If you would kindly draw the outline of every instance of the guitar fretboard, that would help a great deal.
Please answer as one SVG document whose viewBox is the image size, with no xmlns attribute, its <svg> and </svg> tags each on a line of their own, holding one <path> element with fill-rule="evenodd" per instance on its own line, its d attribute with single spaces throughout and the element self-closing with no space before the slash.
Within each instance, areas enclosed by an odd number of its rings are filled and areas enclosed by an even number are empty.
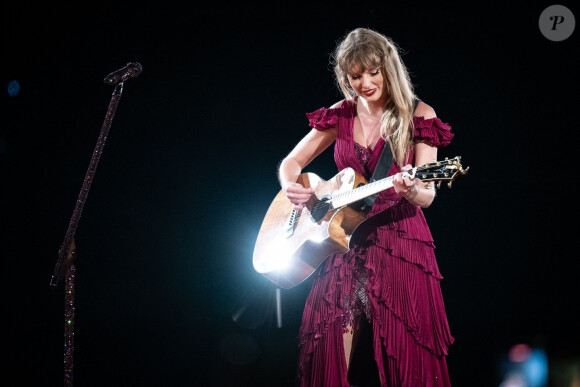
<svg viewBox="0 0 580 387">
<path fill-rule="evenodd" d="M 390 188 L 393 186 L 392 180 L 394 176 L 390 176 L 376 181 L 348 191 L 342 192 L 332 196 L 332 204 L 333 208 L 339 208 L 358 201 L 370 196 L 378 193 Z"/>
</svg>

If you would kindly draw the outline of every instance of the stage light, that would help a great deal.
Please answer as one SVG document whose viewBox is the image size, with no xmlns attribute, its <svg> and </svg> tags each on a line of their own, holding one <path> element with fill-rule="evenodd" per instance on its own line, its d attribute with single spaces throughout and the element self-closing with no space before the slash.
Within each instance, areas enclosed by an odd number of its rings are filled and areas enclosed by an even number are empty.
<svg viewBox="0 0 580 387">
<path fill-rule="evenodd" d="M 508 356 L 510 362 L 519 363 L 527 361 L 530 357 L 532 353 L 532 348 L 527 344 L 516 344 L 509 349 Z"/>
<path fill-rule="evenodd" d="M 521 343 L 511 347 L 506 358 L 502 364 L 504 373 L 503 380 L 499 387 L 546 387 L 548 378 L 548 362 L 544 349 L 534 348 L 527 344 Z"/>
<path fill-rule="evenodd" d="M 542 387 L 547 385 L 548 368 L 548 364 L 547 357 L 544 351 L 539 349 L 533 349 L 530 357 L 526 363 L 525 372 L 530 382 L 530 386 L 535 386 Z"/>
<path fill-rule="evenodd" d="M 8 83 L 6 90 L 9 96 L 13 97 L 17 95 L 19 93 L 20 89 L 20 84 L 17 80 L 13 80 Z"/>
<path fill-rule="evenodd" d="M 264 259 L 259 259 L 254 262 L 256 270 L 261 273 L 277 271 L 283 271 L 290 263 L 292 252 L 286 239 L 280 239 L 275 241 L 270 242 L 267 247 L 263 252 L 261 256 Z"/>
</svg>

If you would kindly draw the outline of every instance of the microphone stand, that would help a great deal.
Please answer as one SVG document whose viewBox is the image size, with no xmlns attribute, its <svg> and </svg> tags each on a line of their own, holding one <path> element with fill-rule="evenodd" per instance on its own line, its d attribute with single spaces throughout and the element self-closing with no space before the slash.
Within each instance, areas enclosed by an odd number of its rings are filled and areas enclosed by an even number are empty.
<svg viewBox="0 0 580 387">
<path fill-rule="evenodd" d="M 115 86 L 95 148 L 87 171 L 67 230 L 59 251 L 58 256 L 49 285 L 55 289 L 61 280 L 65 278 L 64 349 L 64 386 L 72 387 L 73 375 L 74 327 L 75 268 L 76 250 L 74 237 L 91 184 L 106 141 L 109 130 L 122 94 L 124 82 L 128 79 L 138 77 L 142 70 L 141 64 L 135 62 L 131 62 L 121 69 L 111 73 L 104 79 L 104 83 Z"/>
</svg>

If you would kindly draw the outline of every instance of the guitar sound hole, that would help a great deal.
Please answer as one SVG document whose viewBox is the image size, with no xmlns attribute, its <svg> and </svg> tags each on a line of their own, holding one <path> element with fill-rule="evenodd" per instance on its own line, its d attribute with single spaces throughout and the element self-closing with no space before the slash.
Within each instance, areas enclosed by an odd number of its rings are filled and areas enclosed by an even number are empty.
<svg viewBox="0 0 580 387">
<path fill-rule="evenodd" d="M 327 199 L 322 199 L 317 201 L 314 205 L 311 210 L 311 216 L 314 222 L 318 222 L 325 217 L 330 208 L 330 199 L 326 198 Z"/>
</svg>

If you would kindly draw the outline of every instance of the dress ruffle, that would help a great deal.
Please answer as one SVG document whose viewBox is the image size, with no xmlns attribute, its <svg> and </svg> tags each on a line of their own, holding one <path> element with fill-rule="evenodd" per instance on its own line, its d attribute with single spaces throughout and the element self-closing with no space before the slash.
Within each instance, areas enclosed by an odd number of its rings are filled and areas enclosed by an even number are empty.
<svg viewBox="0 0 580 387">
<path fill-rule="evenodd" d="M 403 259 L 421 268 L 427 273 L 438 279 L 443 278 L 438 268 L 434 253 L 435 245 L 423 213 L 406 201 L 402 201 L 397 205 L 369 219 L 362 227 L 369 230 L 365 241 L 360 244 L 364 246 L 378 246 L 389 252 L 390 255 Z M 385 218 L 390 218 L 390 222 L 385 224 Z M 377 231 L 372 232 L 373 226 Z"/>
<path fill-rule="evenodd" d="M 454 135 L 451 131 L 452 127 L 448 124 L 443 122 L 437 117 L 426 119 L 422 117 L 414 117 L 413 122 L 415 130 L 414 134 L 416 139 L 429 141 L 427 142 L 436 147 L 445 147 L 450 143 Z"/>
<path fill-rule="evenodd" d="M 331 128 L 335 126 L 338 122 L 339 114 L 338 115 L 339 109 L 325 108 L 324 107 L 310 113 L 306 113 L 306 116 L 309 122 L 309 126 L 318 130 L 326 130 Z"/>
</svg>

